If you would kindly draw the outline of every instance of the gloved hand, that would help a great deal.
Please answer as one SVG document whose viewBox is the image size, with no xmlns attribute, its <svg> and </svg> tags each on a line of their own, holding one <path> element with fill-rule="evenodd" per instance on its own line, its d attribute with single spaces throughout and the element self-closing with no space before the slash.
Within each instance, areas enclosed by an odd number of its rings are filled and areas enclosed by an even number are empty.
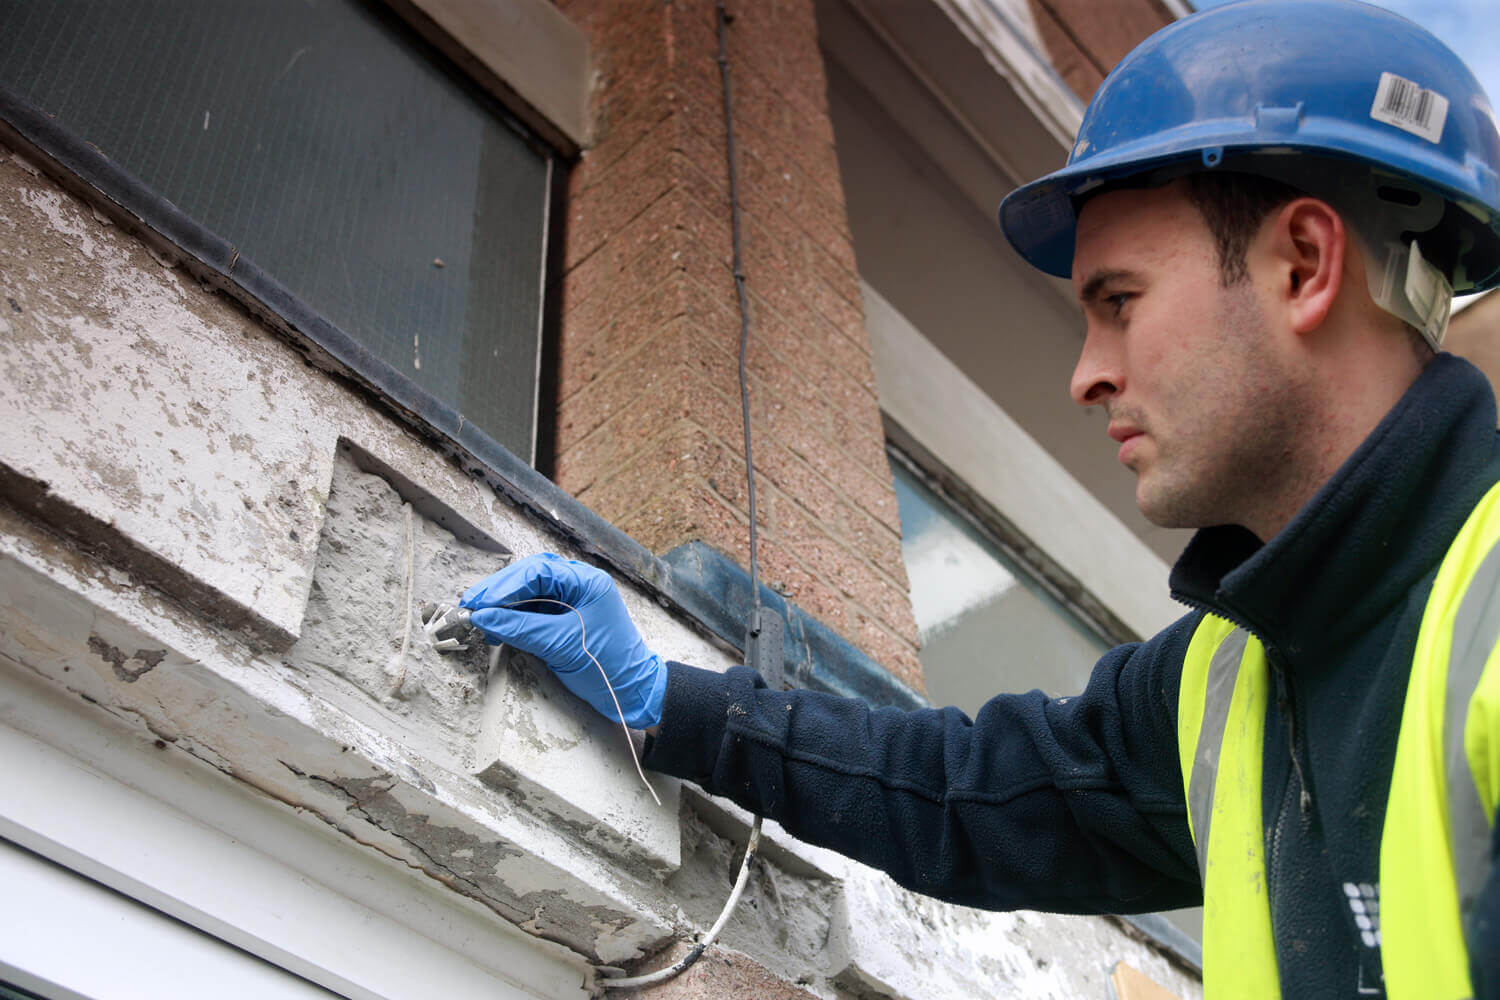
<svg viewBox="0 0 1500 1000">
<path fill-rule="evenodd" d="M 548 553 L 523 558 L 468 589 L 460 605 L 472 611 L 471 623 L 492 643 L 504 643 L 542 659 L 568 688 L 612 721 L 619 719 L 600 667 L 607 675 L 628 726 L 643 729 L 660 723 L 667 673 L 663 660 L 646 647 L 609 575 L 588 565 Z"/>
</svg>

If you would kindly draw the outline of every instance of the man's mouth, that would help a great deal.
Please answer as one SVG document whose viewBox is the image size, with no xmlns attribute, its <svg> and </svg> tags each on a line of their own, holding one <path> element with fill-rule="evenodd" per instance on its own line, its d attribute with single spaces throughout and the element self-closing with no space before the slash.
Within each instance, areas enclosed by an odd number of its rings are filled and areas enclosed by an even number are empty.
<svg viewBox="0 0 1500 1000">
<path fill-rule="evenodd" d="M 1136 449 L 1138 441 L 1144 436 L 1144 432 L 1132 424 L 1122 423 L 1116 424 L 1112 423 L 1108 430 L 1108 435 L 1114 440 L 1120 443 L 1118 459 L 1121 463 L 1128 466 L 1132 455 Z"/>
</svg>

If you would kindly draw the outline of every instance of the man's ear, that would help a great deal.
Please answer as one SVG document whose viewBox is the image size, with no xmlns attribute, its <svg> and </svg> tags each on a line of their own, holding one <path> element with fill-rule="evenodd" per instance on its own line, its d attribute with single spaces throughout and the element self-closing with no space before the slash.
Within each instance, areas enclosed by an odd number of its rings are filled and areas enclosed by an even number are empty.
<svg viewBox="0 0 1500 1000">
<path fill-rule="evenodd" d="M 1281 286 L 1276 292 L 1287 311 L 1290 328 L 1297 334 L 1310 333 L 1323 325 L 1333 307 L 1343 284 L 1348 238 L 1346 227 L 1337 212 L 1326 203 L 1310 197 L 1301 197 L 1283 206 L 1276 215 L 1269 250 L 1274 259 Z"/>
</svg>

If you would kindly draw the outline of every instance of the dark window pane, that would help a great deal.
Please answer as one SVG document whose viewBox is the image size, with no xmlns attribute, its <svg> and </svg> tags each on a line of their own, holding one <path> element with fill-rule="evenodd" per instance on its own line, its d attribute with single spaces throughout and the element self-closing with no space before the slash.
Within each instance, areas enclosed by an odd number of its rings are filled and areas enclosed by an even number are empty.
<svg viewBox="0 0 1500 1000">
<path fill-rule="evenodd" d="M 40 995 L 25 991 L 13 985 L 0 981 L 0 1000 L 44 1000 Z"/>
<path fill-rule="evenodd" d="M 343 0 L 0 0 L 0 83 L 47 111 L 275 277 L 324 316 L 526 460 L 532 461 L 549 158 L 429 52 L 382 5 Z"/>
</svg>

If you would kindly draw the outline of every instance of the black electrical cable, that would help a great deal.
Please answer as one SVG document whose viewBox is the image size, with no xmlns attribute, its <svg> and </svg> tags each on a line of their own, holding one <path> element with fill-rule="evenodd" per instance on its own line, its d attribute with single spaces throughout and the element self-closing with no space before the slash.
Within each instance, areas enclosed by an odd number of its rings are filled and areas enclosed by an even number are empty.
<svg viewBox="0 0 1500 1000">
<path fill-rule="evenodd" d="M 745 276 L 743 270 L 739 203 L 731 87 L 725 30 L 731 19 L 722 0 L 716 3 L 718 62 L 722 82 L 731 212 L 732 265 L 740 312 L 739 379 L 742 409 L 749 515 L 750 578 L 752 599 L 752 622 L 759 628 L 761 606 L 758 581 L 757 536 L 757 514 L 754 470 L 751 446 L 751 419 L 747 371 L 747 351 L 750 328 Z M 715 924 L 685 955 L 670 967 L 643 975 L 624 978 L 603 978 L 600 982 L 605 988 L 628 988 L 650 985 L 671 979 L 693 965 L 716 939 L 732 913 L 747 883 L 750 867 L 759 847 L 763 818 L 756 814 L 734 886 Z"/>
<path fill-rule="evenodd" d="M 749 514 L 749 553 L 752 606 L 757 615 L 761 605 L 758 582 L 757 534 L 757 511 L 751 437 L 751 422 L 747 370 L 747 352 L 750 328 L 745 274 L 743 270 L 739 199 L 731 83 L 724 29 L 730 19 L 721 0 L 716 5 L 718 25 L 718 61 L 722 82 L 731 211 L 732 265 L 741 321 L 738 369 L 741 397 Z"/>
</svg>

